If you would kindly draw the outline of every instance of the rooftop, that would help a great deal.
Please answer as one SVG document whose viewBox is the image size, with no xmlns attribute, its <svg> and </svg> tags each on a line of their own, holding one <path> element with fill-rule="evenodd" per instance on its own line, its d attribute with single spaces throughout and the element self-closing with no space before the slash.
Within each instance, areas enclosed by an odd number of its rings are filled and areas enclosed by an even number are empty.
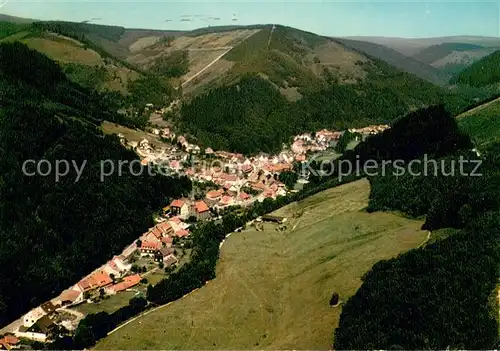
<svg viewBox="0 0 500 351">
<path fill-rule="evenodd" d="M 203 201 L 197 201 L 194 206 L 196 211 L 196 212 L 201 213 L 209 211 L 209 208 L 207 204 Z"/>
<path fill-rule="evenodd" d="M 177 199 L 175 200 L 171 203 L 171 207 L 182 207 L 184 205 L 184 201 L 180 200 L 181 199 Z"/>
<path fill-rule="evenodd" d="M 135 274 L 135 275 L 125 277 L 122 282 L 116 284 L 111 286 L 110 289 L 114 291 L 114 292 L 118 292 L 123 291 L 136 285 L 140 282 L 141 278 L 139 274 Z"/>
</svg>

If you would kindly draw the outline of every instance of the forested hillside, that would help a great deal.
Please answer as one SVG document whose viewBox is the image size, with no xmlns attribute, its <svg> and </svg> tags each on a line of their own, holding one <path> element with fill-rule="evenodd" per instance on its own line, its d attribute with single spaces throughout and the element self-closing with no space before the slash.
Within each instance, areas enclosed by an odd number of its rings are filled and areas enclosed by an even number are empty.
<svg viewBox="0 0 500 351">
<path fill-rule="evenodd" d="M 368 211 L 400 211 L 412 217 L 426 216 L 426 221 L 423 228 L 431 231 L 431 243 L 390 260 L 377 263 L 364 277 L 362 286 L 343 308 L 340 324 L 335 333 L 334 349 L 443 349 L 448 348 L 489 349 L 497 347 L 498 332 L 497 309 L 494 294 L 500 260 L 498 243 L 500 223 L 500 165 L 498 157 L 499 145 L 493 145 L 487 151 L 481 167 L 476 169 L 477 164 L 471 161 L 478 159 L 475 153 L 468 150 L 472 147 L 470 141 L 459 131 L 456 123 L 444 109 L 439 108 L 408 116 L 395 125 L 391 130 L 369 139 L 365 145 L 355 151 L 370 158 L 383 159 L 421 160 L 411 171 L 402 175 L 395 167 L 370 179 L 371 191 Z M 429 125 L 428 133 L 435 136 L 411 136 L 412 132 L 421 133 L 419 124 L 427 119 L 440 123 Z M 450 237 L 434 239 L 435 231 L 441 228 L 455 228 Z M 428 145 L 423 153 L 413 153 L 410 144 L 416 140 L 418 145 Z M 434 137 L 444 132 L 441 142 Z M 460 159 L 469 161 L 460 166 Z"/>
<path fill-rule="evenodd" d="M 190 180 L 149 176 L 146 171 L 140 176 L 132 176 L 126 167 L 121 177 L 114 175 L 100 182 L 100 160 L 136 160 L 135 153 L 123 148 L 115 136 L 106 136 L 98 130 L 98 121 L 104 118 L 111 120 L 119 118 L 99 96 L 69 81 L 56 63 L 21 44 L 0 44 L 0 161 L 3 172 L 0 178 L 0 285 L 5 288 L 0 289 L 0 325 L 7 323 L 39 304 L 56 295 L 120 251 L 153 223 L 151 213 L 171 199 L 191 190 Z M 56 160 L 74 161 L 79 168 L 84 167 L 79 180 L 74 168 L 57 182 L 53 173 L 46 176 L 25 176 L 21 167 L 27 159 L 49 161 L 54 168 Z M 31 165 L 26 171 L 35 171 Z"/>
<path fill-rule="evenodd" d="M 235 84 L 218 88 L 193 99 L 190 103 L 183 105 L 180 114 L 179 127 L 187 131 L 202 144 L 218 149 L 226 149 L 245 153 L 270 152 L 279 150 L 283 142 L 288 142 L 290 137 L 301 132 L 317 130 L 323 128 L 343 129 L 364 126 L 375 123 L 390 123 L 412 109 L 423 107 L 428 104 L 446 103 L 447 108 L 456 114 L 470 103 L 467 99 L 447 92 L 429 83 L 417 79 L 409 74 L 397 71 L 379 61 L 369 64 L 359 64 L 367 73 L 367 77 L 356 84 L 342 84 L 335 81 L 336 77 L 328 72 L 323 88 L 308 92 L 309 84 L 303 89 L 298 86 L 298 91 L 303 93 L 303 97 L 297 101 L 289 101 L 272 83 L 258 75 L 245 75 Z"/>
<path fill-rule="evenodd" d="M 466 84 L 475 87 L 482 87 L 494 84 L 498 84 L 500 81 L 500 50 L 487 56 L 476 62 L 462 71 L 453 78 L 451 82 L 458 84 Z"/>
</svg>

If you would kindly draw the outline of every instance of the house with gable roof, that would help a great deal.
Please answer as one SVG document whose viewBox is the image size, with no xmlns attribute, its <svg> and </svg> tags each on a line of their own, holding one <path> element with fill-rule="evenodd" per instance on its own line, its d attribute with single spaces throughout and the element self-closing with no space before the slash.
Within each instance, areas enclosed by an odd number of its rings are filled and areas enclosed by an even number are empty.
<svg viewBox="0 0 500 351">
<path fill-rule="evenodd" d="M 194 205 L 193 206 L 193 215 L 199 220 L 205 220 L 209 218 L 210 216 L 210 210 L 207 204 L 203 201 L 196 201 Z"/>
<path fill-rule="evenodd" d="M 175 216 L 179 216 L 180 217 L 185 218 L 190 215 L 189 214 L 189 207 L 186 201 L 184 201 L 180 199 L 177 199 L 172 202 L 170 206 L 171 208 L 171 214 Z"/>
</svg>

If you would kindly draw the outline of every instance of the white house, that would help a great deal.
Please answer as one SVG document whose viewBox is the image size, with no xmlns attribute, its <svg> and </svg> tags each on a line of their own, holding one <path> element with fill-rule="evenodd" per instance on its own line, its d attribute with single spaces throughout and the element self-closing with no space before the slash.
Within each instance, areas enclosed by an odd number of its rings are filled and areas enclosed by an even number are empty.
<svg viewBox="0 0 500 351">
<path fill-rule="evenodd" d="M 35 324 L 38 320 L 47 315 L 49 315 L 55 312 L 56 308 L 53 303 L 49 301 L 44 303 L 36 308 L 27 313 L 23 318 L 23 326 L 27 328 L 29 328 Z"/>
<path fill-rule="evenodd" d="M 23 317 L 23 326 L 27 328 L 29 328 L 35 324 L 38 320 L 46 314 L 42 309 L 40 306 L 39 306 L 29 312 L 25 315 Z"/>
<path fill-rule="evenodd" d="M 173 214 L 178 216 L 182 218 L 187 218 L 189 215 L 190 210 L 189 209 L 189 205 L 184 201 L 179 199 L 175 199 L 171 204 L 171 211 Z"/>
</svg>

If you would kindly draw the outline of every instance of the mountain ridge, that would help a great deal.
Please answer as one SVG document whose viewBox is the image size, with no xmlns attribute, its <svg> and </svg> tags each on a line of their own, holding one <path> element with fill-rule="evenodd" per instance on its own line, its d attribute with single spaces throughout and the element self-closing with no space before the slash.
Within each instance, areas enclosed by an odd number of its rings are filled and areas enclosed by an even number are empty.
<svg viewBox="0 0 500 351">
<path fill-rule="evenodd" d="M 407 72 L 415 75 L 420 78 L 428 81 L 437 85 L 444 86 L 447 84 L 451 76 L 426 63 L 404 55 L 397 51 L 388 47 L 379 44 L 368 42 L 342 38 L 334 38 L 349 47 L 356 49 L 392 65 Z"/>
</svg>

